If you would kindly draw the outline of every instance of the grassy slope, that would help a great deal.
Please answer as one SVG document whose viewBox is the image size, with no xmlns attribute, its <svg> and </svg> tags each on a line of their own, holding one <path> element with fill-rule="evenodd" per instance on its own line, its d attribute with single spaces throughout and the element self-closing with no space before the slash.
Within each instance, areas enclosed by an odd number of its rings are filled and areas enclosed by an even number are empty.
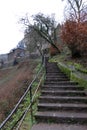
<svg viewBox="0 0 87 130">
<path fill-rule="evenodd" d="M 27 87 L 27 83 L 28 85 L 30 81 L 31 82 L 32 79 L 34 74 L 34 71 L 38 63 L 38 61 L 34 60 L 35 61 L 30 60 L 32 61 L 26 61 L 22 63 L 17 66 L 7 69 L 0 70 L 0 122 L 5 118 L 17 102 L 24 92 Z"/>
</svg>

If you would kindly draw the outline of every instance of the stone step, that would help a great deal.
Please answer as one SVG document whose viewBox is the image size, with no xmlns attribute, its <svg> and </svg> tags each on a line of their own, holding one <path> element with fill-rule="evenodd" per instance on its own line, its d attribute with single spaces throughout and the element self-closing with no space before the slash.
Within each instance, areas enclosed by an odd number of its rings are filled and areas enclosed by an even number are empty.
<svg viewBox="0 0 87 130">
<path fill-rule="evenodd" d="M 55 73 L 51 72 L 53 73 L 49 72 L 46 71 L 46 75 L 50 75 L 54 76 L 61 75 L 66 75 L 64 73 L 60 72 L 53 72 Z"/>
<path fill-rule="evenodd" d="M 48 72 L 49 70 L 52 71 L 61 71 L 57 66 L 55 67 L 47 67 Z"/>
<path fill-rule="evenodd" d="M 47 70 L 48 69 L 51 68 L 55 68 L 59 69 L 57 65 L 55 63 L 54 65 L 49 63 L 49 64 L 46 65 Z"/>
<path fill-rule="evenodd" d="M 86 96 L 85 91 L 79 91 L 71 90 L 73 91 L 69 90 L 53 90 L 55 91 L 51 90 L 42 90 L 41 93 L 42 96 L 47 95 L 58 96 L 62 95 L 60 96 L 66 96 L 64 95 L 69 96 L 85 96 L 85 94 Z"/>
<path fill-rule="evenodd" d="M 69 78 L 64 74 L 53 74 L 55 75 L 50 74 L 46 74 L 46 77 L 53 78 L 57 78 L 62 77 Z"/>
<path fill-rule="evenodd" d="M 61 84 L 57 85 L 47 85 L 41 86 L 41 89 L 44 90 L 51 90 L 55 91 L 56 90 L 78 90 L 76 91 L 81 90 L 85 90 L 83 89 L 85 88 L 74 85 L 67 85 L 69 84 L 65 85 L 59 85 Z"/>
<path fill-rule="evenodd" d="M 57 63 L 51 62 L 49 63 L 48 61 L 47 66 L 55 66 L 53 67 L 57 66 Z"/>
<path fill-rule="evenodd" d="M 66 103 L 64 102 L 69 103 L 87 103 L 87 97 L 83 96 L 85 97 L 73 96 L 75 97 L 71 96 L 72 97 L 68 96 L 49 96 L 45 95 L 47 96 L 40 96 L 39 98 L 39 102 L 42 103 Z"/>
<path fill-rule="evenodd" d="M 68 81 L 70 80 L 66 78 L 62 78 L 52 79 L 48 78 L 50 79 L 46 79 L 45 82 L 53 82 L 64 81 Z"/>
<path fill-rule="evenodd" d="M 65 75 L 60 75 L 54 76 L 50 75 L 46 75 L 46 79 L 49 78 L 55 79 L 58 78 L 69 78 Z"/>
<path fill-rule="evenodd" d="M 46 66 L 47 70 L 61 70 L 57 67 L 59 66 Z"/>
<path fill-rule="evenodd" d="M 45 123 L 37 123 L 39 124 L 34 124 L 32 128 L 30 129 L 33 130 L 87 130 L 87 125 L 86 124 L 84 125 L 78 124 L 80 125 L 76 124 L 67 124 L 63 123 L 65 124 L 61 123 L 47 123 L 49 124 Z"/>
<path fill-rule="evenodd" d="M 61 78 L 70 80 L 68 77 L 64 76 L 53 76 L 49 75 L 51 76 L 46 76 L 45 79 L 50 79 L 48 80 L 56 79 L 56 80 Z"/>
<path fill-rule="evenodd" d="M 74 104 L 70 103 L 39 103 L 38 106 L 38 111 L 65 111 L 63 110 L 70 111 L 81 112 L 85 113 L 83 112 L 87 112 L 87 104 L 78 104 L 72 103 Z"/>
<path fill-rule="evenodd" d="M 63 81 L 53 82 L 49 82 L 45 81 L 44 84 L 47 85 L 51 85 L 49 84 L 54 85 L 74 85 L 78 84 L 78 83 L 70 81 Z"/>
<path fill-rule="evenodd" d="M 41 112 L 37 112 L 35 116 L 35 117 L 38 123 L 39 122 L 46 122 L 50 123 L 48 122 L 61 123 L 69 123 L 73 124 L 76 123 L 83 124 L 87 124 L 87 113 L 81 113 L 77 112 L 79 113 L 75 112 L 69 112 L 63 111 L 61 112 L 49 111 L 50 112 L 46 111 L 45 112 L 39 111 Z"/>
<path fill-rule="evenodd" d="M 61 70 L 56 67 L 49 67 L 48 69 L 47 67 L 47 71 L 51 72 L 54 71 L 52 72 L 57 71 L 61 72 Z"/>
<path fill-rule="evenodd" d="M 55 73 L 59 74 L 63 74 L 64 73 L 58 70 L 47 70 L 46 73 L 49 74 L 57 74 Z"/>
<path fill-rule="evenodd" d="M 65 77 L 46 77 L 46 80 L 55 80 L 53 81 L 60 80 L 64 80 L 62 79 L 66 80 L 64 79 L 69 80 L 69 78 Z"/>
<path fill-rule="evenodd" d="M 56 71 L 54 70 L 61 71 L 56 65 L 55 67 L 53 66 L 51 67 L 47 67 L 47 70 L 54 71 L 52 70 Z"/>
<path fill-rule="evenodd" d="M 58 69 L 59 69 L 57 65 L 47 65 L 46 68 L 49 69 L 55 69 L 53 68 Z"/>
</svg>

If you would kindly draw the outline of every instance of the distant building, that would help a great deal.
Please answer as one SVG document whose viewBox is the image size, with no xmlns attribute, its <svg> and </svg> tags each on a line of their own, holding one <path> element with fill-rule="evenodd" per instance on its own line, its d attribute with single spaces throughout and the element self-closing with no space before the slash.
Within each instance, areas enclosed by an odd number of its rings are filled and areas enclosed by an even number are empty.
<svg viewBox="0 0 87 130">
<path fill-rule="evenodd" d="M 8 54 L 1 54 L 0 57 L 0 61 L 4 60 L 2 61 L 6 62 L 8 61 Z"/>
<path fill-rule="evenodd" d="M 19 47 L 15 49 L 13 49 L 11 50 L 9 54 L 8 52 L 8 62 L 13 62 L 15 58 L 21 58 L 25 56 L 25 49 L 24 49 L 20 47 Z"/>
<path fill-rule="evenodd" d="M 6 65 L 8 61 L 8 54 L 1 54 L 0 57 L 0 68 L 1 68 L 5 67 L 5 63 Z"/>
</svg>

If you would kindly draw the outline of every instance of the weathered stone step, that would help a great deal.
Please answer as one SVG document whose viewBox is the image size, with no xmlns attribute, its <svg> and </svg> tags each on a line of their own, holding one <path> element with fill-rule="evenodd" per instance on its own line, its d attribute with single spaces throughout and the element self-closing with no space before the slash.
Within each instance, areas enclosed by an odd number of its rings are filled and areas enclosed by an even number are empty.
<svg viewBox="0 0 87 130">
<path fill-rule="evenodd" d="M 48 61 L 47 66 L 57 66 L 57 64 L 53 62 L 51 62 L 49 63 Z"/>
<path fill-rule="evenodd" d="M 51 85 L 49 84 L 54 85 L 74 85 L 78 84 L 78 83 L 71 81 L 63 81 L 53 82 L 49 82 L 45 81 L 44 84 L 47 85 Z"/>
<path fill-rule="evenodd" d="M 60 103 L 58 102 L 62 103 L 66 103 L 64 102 L 69 103 L 87 103 L 87 97 L 83 97 L 73 96 L 75 97 L 71 96 L 72 97 L 68 96 L 40 96 L 39 98 L 39 102 L 42 103 Z"/>
<path fill-rule="evenodd" d="M 65 74 L 58 74 L 54 75 L 50 74 L 46 74 L 46 78 L 61 78 L 59 77 L 63 78 L 61 77 L 68 78 Z"/>
<path fill-rule="evenodd" d="M 48 78 L 50 79 L 46 79 L 45 82 L 52 82 L 55 83 L 53 82 L 64 81 L 68 81 L 70 80 L 66 78 L 62 78 L 52 79 Z"/>
<path fill-rule="evenodd" d="M 46 77 L 46 80 L 55 80 L 53 81 L 58 80 L 64 80 L 62 79 L 70 80 L 66 77 L 54 77 L 56 78 L 52 77 Z"/>
<path fill-rule="evenodd" d="M 54 71 L 52 72 L 57 71 L 61 72 L 61 70 L 56 67 L 49 67 L 48 69 L 47 67 L 47 71 L 51 72 Z"/>
<path fill-rule="evenodd" d="M 55 67 L 53 66 L 51 67 L 47 67 L 48 72 L 49 70 L 52 71 L 61 71 L 56 65 Z"/>
<path fill-rule="evenodd" d="M 63 112 L 57 112 L 53 111 L 55 112 L 49 111 L 50 112 L 46 111 L 44 112 L 37 112 L 35 116 L 36 120 L 39 122 L 47 122 L 62 123 L 72 123 L 70 124 L 76 123 L 83 124 L 87 124 L 87 113 L 81 113 L 77 112 L 79 113 L 75 112 L 69 112 L 63 111 L 65 112 L 61 111 Z"/>
<path fill-rule="evenodd" d="M 79 91 L 71 90 L 73 91 L 69 90 L 42 90 L 41 93 L 42 96 L 47 95 L 58 96 L 62 95 L 60 96 L 66 96 L 64 95 L 69 96 L 85 96 L 85 94 L 86 96 L 85 91 Z"/>
<path fill-rule="evenodd" d="M 52 70 L 47 70 L 46 73 L 49 74 L 54 74 L 59 73 L 57 74 L 62 74 L 64 73 L 58 70 L 54 70 L 50 69 Z"/>
<path fill-rule="evenodd" d="M 52 70 L 47 70 L 46 73 L 49 74 L 57 74 L 55 73 L 59 74 L 63 74 L 64 73 L 58 70 L 54 70 L 50 69 Z"/>
<path fill-rule="evenodd" d="M 39 124 L 34 124 L 31 130 L 87 130 L 87 125 L 86 124 L 84 125 L 78 124 L 80 125 L 76 124 L 67 124 L 63 123 L 65 124 L 61 123 L 54 123 L 56 124 L 52 123 L 47 123 L 49 124 L 45 123 L 37 123 Z"/>
<path fill-rule="evenodd" d="M 65 78 L 70 79 L 68 77 L 64 76 L 53 76 L 49 75 L 51 76 L 46 76 L 46 79 L 56 79 L 61 78 Z"/>
<path fill-rule="evenodd" d="M 53 72 L 55 73 L 51 72 L 53 73 L 49 72 L 46 72 L 47 77 L 48 76 L 50 75 L 54 76 L 61 75 L 66 75 L 64 73 L 60 72 Z"/>
<path fill-rule="evenodd" d="M 55 76 L 51 75 L 46 75 L 46 79 L 49 78 L 55 79 L 58 78 L 69 78 L 65 75 L 59 75 Z"/>
<path fill-rule="evenodd" d="M 55 64 L 51 63 L 48 63 L 46 66 L 46 68 L 57 68 L 58 70 L 58 68 L 57 64 L 53 63 Z"/>
<path fill-rule="evenodd" d="M 76 104 L 72 103 L 74 104 L 70 103 L 39 103 L 38 106 L 38 111 L 64 111 L 64 110 L 68 111 L 72 111 L 79 112 L 79 111 L 85 113 L 83 112 L 87 112 L 87 104 Z"/>
<path fill-rule="evenodd" d="M 48 72 L 49 70 L 52 71 L 61 71 L 57 66 L 53 67 L 55 66 L 51 67 L 47 67 Z"/>
<path fill-rule="evenodd" d="M 51 85 L 47 85 L 41 86 L 42 91 L 43 90 L 78 90 L 76 91 L 81 90 L 85 90 L 83 89 L 85 88 L 81 87 L 74 85 L 67 85 L 69 84 L 66 85 L 62 84 L 64 85 L 58 84 L 60 85 L 53 85 L 49 84 Z"/>
</svg>

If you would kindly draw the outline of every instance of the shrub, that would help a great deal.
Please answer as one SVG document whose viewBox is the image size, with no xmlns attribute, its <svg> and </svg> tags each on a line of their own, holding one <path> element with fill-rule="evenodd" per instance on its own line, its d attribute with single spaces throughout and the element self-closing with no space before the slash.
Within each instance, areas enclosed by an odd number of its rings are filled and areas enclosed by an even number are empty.
<svg viewBox="0 0 87 130">
<path fill-rule="evenodd" d="M 67 20 L 62 27 L 62 31 L 61 36 L 65 44 L 68 46 L 72 53 L 72 57 L 81 57 L 84 53 L 85 52 L 87 51 L 87 23 L 83 22 L 79 22 L 79 23 L 75 21 Z"/>
</svg>

